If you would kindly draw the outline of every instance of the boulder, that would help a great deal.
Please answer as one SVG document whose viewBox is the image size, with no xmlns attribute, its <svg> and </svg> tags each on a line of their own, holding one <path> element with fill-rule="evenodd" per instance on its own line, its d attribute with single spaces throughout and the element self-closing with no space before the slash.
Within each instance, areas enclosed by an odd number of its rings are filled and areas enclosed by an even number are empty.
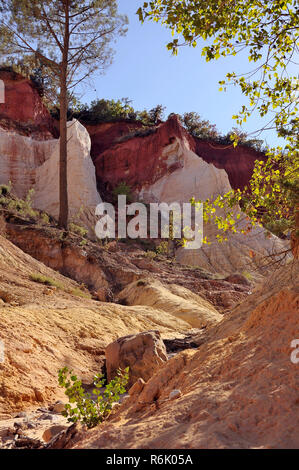
<svg viewBox="0 0 299 470">
<path fill-rule="evenodd" d="M 225 278 L 225 281 L 235 284 L 245 285 L 246 286 L 250 286 L 251 284 L 247 278 L 243 275 L 238 273 L 234 273 Z"/>
<path fill-rule="evenodd" d="M 200 296 L 181 286 L 173 284 L 163 285 L 160 281 L 141 279 L 136 282 L 131 283 L 119 293 L 119 300 L 123 302 L 127 305 L 145 305 L 153 308 L 158 309 L 186 322 L 191 327 L 196 328 L 200 328 L 217 323 L 222 319 L 222 315 L 218 312 L 212 304 Z"/>
<path fill-rule="evenodd" d="M 65 408 L 65 404 L 61 401 L 59 401 L 55 403 L 53 407 L 53 411 L 56 413 L 61 413 L 63 412 Z"/>
<path fill-rule="evenodd" d="M 129 390 L 128 392 L 130 396 L 137 395 L 139 395 L 143 389 L 145 385 L 145 381 L 141 378 L 139 378 Z"/>
<path fill-rule="evenodd" d="M 55 425 L 45 430 L 42 437 L 43 439 L 46 443 L 50 442 L 53 437 L 57 436 L 60 432 L 65 430 L 66 428 L 67 430 L 67 426 L 59 425 Z"/>
<path fill-rule="evenodd" d="M 167 360 L 167 355 L 165 346 L 161 338 L 159 331 L 148 331 L 139 334 L 126 336 L 119 338 L 114 342 L 109 344 L 105 351 L 106 359 L 107 375 L 108 381 L 114 378 L 116 373 L 117 369 L 129 367 L 129 376 L 128 389 L 140 378 L 147 382 L 160 366 L 164 364 Z"/>
</svg>

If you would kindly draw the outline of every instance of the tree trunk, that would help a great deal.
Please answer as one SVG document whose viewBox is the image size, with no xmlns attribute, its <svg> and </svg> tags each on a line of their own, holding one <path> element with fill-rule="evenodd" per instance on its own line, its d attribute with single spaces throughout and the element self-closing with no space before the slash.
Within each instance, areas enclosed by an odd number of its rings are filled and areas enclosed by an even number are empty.
<svg viewBox="0 0 299 470">
<path fill-rule="evenodd" d="M 60 71 L 60 160 L 59 183 L 59 195 L 60 201 L 59 222 L 59 226 L 67 231 L 68 225 L 68 199 L 67 176 L 67 114 L 68 106 L 67 83 L 68 64 L 69 42 L 70 38 L 69 25 L 69 0 L 65 0 L 64 6 L 65 10 L 65 22 L 64 41 L 62 53 L 62 59 Z"/>
<path fill-rule="evenodd" d="M 63 70 L 61 74 L 60 95 L 60 159 L 59 182 L 59 198 L 60 202 L 59 221 L 59 226 L 67 231 L 68 225 L 68 202 L 67 179 L 67 106 L 67 97 L 66 78 L 66 74 Z"/>
</svg>

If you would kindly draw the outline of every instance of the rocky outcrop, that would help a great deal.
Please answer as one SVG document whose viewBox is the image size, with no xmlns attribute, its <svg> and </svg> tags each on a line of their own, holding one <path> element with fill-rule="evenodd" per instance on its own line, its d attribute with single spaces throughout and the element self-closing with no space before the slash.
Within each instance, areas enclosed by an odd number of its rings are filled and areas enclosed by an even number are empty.
<svg viewBox="0 0 299 470">
<path fill-rule="evenodd" d="M 109 421 L 68 444 L 68 448 L 145 448 L 149 449 L 190 448 L 198 449 L 211 448 L 299 448 L 297 425 L 299 417 L 298 398 L 298 364 L 291 362 L 292 342 L 298 331 L 298 307 L 299 297 L 298 286 L 298 263 L 279 270 L 262 284 L 259 289 L 220 323 L 208 330 L 205 339 L 197 351 L 187 350 L 175 356 L 162 366 L 138 393 L 130 397 Z M 174 401 L 170 400 L 170 394 L 179 388 L 181 395 Z"/>
<path fill-rule="evenodd" d="M 241 144 L 234 148 L 232 144 L 226 145 L 218 144 L 212 141 L 207 141 L 197 138 L 193 138 L 193 143 L 192 147 L 195 153 L 208 163 L 212 163 L 216 168 L 225 170 L 228 176 L 231 187 L 235 189 L 243 189 L 249 182 L 251 178 L 256 160 L 266 160 L 265 155 L 261 152 L 259 152 L 252 148 Z"/>
<path fill-rule="evenodd" d="M 143 123 L 136 121 L 136 122 L 128 120 L 118 120 L 120 121 L 95 124 L 84 124 L 89 133 L 91 140 L 91 155 L 95 158 L 109 148 L 115 144 L 128 136 L 132 137 L 137 130 L 143 128 Z"/>
<path fill-rule="evenodd" d="M 255 161 L 261 155 L 246 147 L 241 147 L 240 159 L 237 155 L 238 149 L 224 148 L 220 152 L 209 143 L 202 142 L 202 146 L 182 127 L 176 116 L 172 116 L 168 121 L 157 126 L 150 131 L 150 135 L 131 138 L 113 145 L 97 156 L 93 155 L 98 183 L 103 190 L 110 190 L 123 181 L 130 185 L 135 191 L 137 198 L 145 202 L 186 203 L 193 197 L 197 200 L 211 199 L 230 190 L 231 186 L 242 187 L 247 183 Z M 204 227 L 204 235 L 213 243 L 196 250 L 180 248 L 177 253 L 177 260 L 184 264 L 201 266 L 210 271 L 227 275 L 234 272 L 253 271 L 266 266 L 265 257 L 284 251 L 289 244 L 273 236 L 266 237 L 265 230 L 252 227 L 246 236 L 230 234 L 228 242 L 220 245 L 217 240 L 217 230 L 215 226 L 207 224 Z M 246 219 L 242 216 L 238 223 L 239 228 L 247 226 Z M 236 177 L 238 170 L 242 176 L 239 186 Z"/>
<path fill-rule="evenodd" d="M 25 198 L 30 189 L 34 189 L 33 206 L 47 212 L 54 217 L 58 218 L 59 208 L 59 139 L 55 139 L 42 141 L 18 134 L 14 131 L 5 130 L 0 128 L 0 184 L 6 184 L 10 181 L 16 194 L 21 198 Z M 95 207 L 102 201 L 97 191 L 94 165 L 90 156 L 90 138 L 87 131 L 79 122 L 74 120 L 68 123 L 68 191 L 70 216 L 82 221 L 94 234 L 95 221 Z"/>
<path fill-rule="evenodd" d="M 95 173 L 95 169 L 90 156 L 90 139 L 87 131 L 77 120 L 68 122 L 68 188 L 69 210 L 70 217 L 77 216 L 85 222 L 85 225 L 93 229 L 95 225 L 95 208 L 101 201 L 100 197 L 97 191 Z M 36 178 L 34 202 L 36 207 L 47 212 L 58 219 L 59 211 L 59 139 L 54 144 L 51 154 L 44 164 L 40 166 L 36 169 Z"/>
<path fill-rule="evenodd" d="M 225 312 L 238 302 L 246 298 L 252 288 L 251 284 L 247 285 L 229 282 L 198 267 L 185 266 L 178 263 L 170 262 L 164 258 L 153 260 L 148 259 L 145 252 L 137 245 L 128 250 L 128 245 L 119 243 L 111 252 L 109 244 L 105 250 L 96 243 L 89 242 L 83 247 L 79 246 L 77 238 L 68 241 L 62 240 L 58 229 L 48 227 L 45 229 L 13 223 L 7 223 L 5 228 L 7 236 L 22 250 L 47 266 L 87 286 L 102 301 L 110 301 L 117 300 L 123 304 L 137 301 L 154 306 L 154 302 L 166 295 L 165 301 L 160 303 L 161 307 L 172 313 L 177 312 L 182 308 L 185 312 L 185 317 L 204 324 L 204 313 L 213 305 L 211 312 L 215 310 Z M 149 295 L 140 298 L 141 286 L 147 286 Z M 171 288 L 174 295 L 169 297 L 163 286 Z M 140 280 L 135 293 L 132 285 L 130 289 L 128 285 Z M 189 301 L 183 306 L 183 298 Z M 176 296 L 183 297 L 180 301 Z M 192 294 L 197 294 L 193 299 Z M 123 291 L 120 299 L 120 291 Z M 205 304 L 204 299 L 209 301 Z M 197 315 L 200 310 L 201 316 Z"/>
<path fill-rule="evenodd" d="M 104 363 L 104 352 L 107 345 L 120 337 L 145 331 L 159 329 L 163 338 L 182 336 L 189 328 L 188 324 L 168 313 L 150 307 L 140 306 L 133 307 L 95 301 L 85 296 L 81 297 L 82 286 L 47 267 L 22 251 L 6 239 L 0 236 L 0 339 L 4 344 L 4 361 L 0 363 L 0 418 L 12 412 L 55 399 L 65 399 L 63 390 L 58 386 L 57 375 L 59 368 L 67 366 L 75 371 L 85 384 L 90 384 L 94 375 L 100 371 Z M 56 284 L 50 287 L 34 280 L 40 275 Z"/>
<path fill-rule="evenodd" d="M 105 351 L 106 361 L 107 377 L 108 381 L 112 380 L 116 375 L 118 370 L 129 367 L 129 380 L 127 386 L 129 389 L 140 378 L 147 382 L 154 374 L 167 360 L 167 355 L 165 346 L 163 342 L 159 331 L 147 331 L 134 335 L 130 335 L 125 337 L 119 338 L 114 342 L 108 345 Z"/>
<path fill-rule="evenodd" d="M 34 188 L 36 181 L 36 169 L 44 163 L 50 156 L 56 143 L 53 139 L 44 141 L 36 140 L 34 138 L 22 135 L 12 130 L 6 130 L 2 128 L 0 122 L 0 184 L 5 184 L 12 183 L 14 191 L 18 197 L 25 198 L 30 189 Z"/>
<path fill-rule="evenodd" d="M 54 123 L 48 110 L 44 104 L 37 88 L 33 82 L 14 72 L 0 70 L 0 80 L 4 81 L 5 91 L 5 102 L 0 104 L 0 124 L 5 125 L 6 129 L 18 130 L 22 134 L 30 136 L 36 140 L 41 140 L 50 139 L 57 136 Z"/>
<path fill-rule="evenodd" d="M 164 123 L 144 129 L 141 123 L 123 121 L 92 126 L 87 126 L 91 136 L 91 140 L 85 128 L 76 121 L 69 123 L 68 182 L 70 216 L 80 219 L 89 230 L 90 235 L 94 235 L 95 220 L 94 212 L 96 205 L 101 201 L 97 188 L 105 198 L 111 196 L 111 190 L 124 181 L 132 187 L 137 197 L 146 202 L 186 203 L 192 197 L 203 200 L 227 192 L 232 187 L 242 187 L 247 182 L 252 171 L 254 160 L 263 156 L 246 147 L 227 148 L 194 139 L 181 125 L 175 114 Z M 35 190 L 34 205 L 57 218 L 59 209 L 58 175 L 59 171 L 59 141 L 55 139 L 41 142 L 13 131 L 0 130 L 0 184 L 12 181 L 15 192 L 23 198 L 31 187 Z M 212 240 L 212 246 L 205 246 L 200 250 L 177 250 L 177 260 L 182 263 L 201 266 L 210 271 L 226 275 L 240 271 L 255 271 L 257 267 L 263 266 L 265 257 L 277 252 L 285 250 L 287 243 L 279 240 L 275 237 L 265 238 L 265 232 L 261 229 L 254 228 L 246 237 L 235 235 L 229 236 L 229 242 L 220 246 L 216 240 L 216 228 L 206 225 L 203 233 Z M 15 123 L 24 123 L 23 119 L 34 120 L 36 127 L 41 122 L 48 123 L 46 113 L 36 89 L 27 81 L 16 76 L 15 81 L 19 88 L 20 96 L 25 93 L 30 94 L 31 111 L 19 116 L 13 105 L 16 97 L 12 94 L 4 110 Z M 95 170 L 90 157 L 90 150 L 94 162 Z M 9 75 L 6 81 L 14 81 Z M 7 90 L 11 89 L 8 83 Z M 245 225 L 245 221 L 239 223 Z"/>
<path fill-rule="evenodd" d="M 231 145 L 223 145 L 210 141 L 201 140 L 190 135 L 181 125 L 176 115 L 172 115 L 166 122 L 142 132 L 137 130 L 142 126 L 138 123 L 123 121 L 86 126 L 90 134 L 92 143 L 91 152 L 96 168 L 98 183 L 103 189 L 116 186 L 120 182 L 125 181 L 135 189 L 145 184 L 151 184 L 160 178 L 170 173 L 177 168 L 182 167 L 182 162 L 179 158 L 169 161 L 166 154 L 163 150 L 171 144 L 185 139 L 188 143 L 190 149 L 207 163 L 211 163 L 218 169 L 223 170 L 227 173 L 230 185 L 234 188 L 242 188 L 247 185 L 251 177 L 255 161 L 265 159 L 264 154 L 241 144 L 235 148 Z"/>
<path fill-rule="evenodd" d="M 119 300 L 127 305 L 147 305 L 165 311 L 171 312 L 174 316 L 183 320 L 188 323 L 194 328 L 201 328 L 219 322 L 222 318 L 218 311 L 206 300 L 184 288 L 184 287 L 171 284 L 166 287 L 160 282 L 155 280 L 140 280 L 127 286 L 119 295 Z"/>
<path fill-rule="evenodd" d="M 120 182 L 124 181 L 135 189 L 139 189 L 145 184 L 151 184 L 172 171 L 183 166 L 183 159 L 178 155 L 173 155 L 172 159 L 168 158 L 167 152 L 163 154 L 163 149 L 179 138 L 188 137 L 187 133 L 180 125 L 177 119 L 173 118 L 158 127 L 154 127 L 147 131 L 144 136 L 136 137 L 125 139 L 119 143 L 114 142 L 110 147 L 99 154 L 96 153 L 96 147 L 93 143 L 93 148 L 92 157 L 95 164 L 97 177 L 100 186 L 105 189 L 113 188 Z M 94 133 L 92 140 L 96 138 Z"/>
</svg>

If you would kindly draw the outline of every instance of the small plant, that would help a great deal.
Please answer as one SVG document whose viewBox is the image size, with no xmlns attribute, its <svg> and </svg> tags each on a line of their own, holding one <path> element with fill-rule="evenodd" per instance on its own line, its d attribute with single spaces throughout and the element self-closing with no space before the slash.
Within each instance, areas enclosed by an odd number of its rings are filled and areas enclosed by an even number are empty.
<svg viewBox="0 0 299 470">
<path fill-rule="evenodd" d="M 75 289 L 69 291 L 69 293 L 75 296 L 83 298 L 90 299 L 92 298 L 90 293 L 85 292 L 79 288 L 75 288 Z"/>
<path fill-rule="evenodd" d="M 64 289 L 63 285 L 59 282 L 49 277 L 39 274 L 31 274 L 29 279 L 35 282 L 49 286 L 55 287 L 63 290 Z"/>
<path fill-rule="evenodd" d="M 112 410 L 113 404 L 119 401 L 120 395 L 126 391 L 125 386 L 127 385 L 129 377 L 129 368 L 122 370 L 119 369 L 115 378 L 110 381 L 103 390 L 105 380 L 102 374 L 97 374 L 94 378 L 93 384 L 94 388 L 92 392 L 94 396 L 84 390 L 82 383 L 73 372 L 66 367 L 59 370 L 58 381 L 60 386 L 65 389 L 65 395 L 69 398 L 69 403 L 65 405 L 65 409 L 62 414 L 71 422 L 75 423 L 79 421 L 84 424 L 89 428 L 94 427 L 108 417 Z"/>
<path fill-rule="evenodd" d="M 155 259 L 157 257 L 157 253 L 153 251 L 150 250 L 146 252 L 145 255 L 147 258 L 151 259 Z"/>
<path fill-rule="evenodd" d="M 43 212 L 40 216 L 41 219 L 44 224 L 47 225 L 50 223 L 50 219 L 47 213 Z"/>
<path fill-rule="evenodd" d="M 81 226 L 72 222 L 69 225 L 69 229 L 70 231 L 75 233 L 79 235 L 83 238 L 87 235 L 88 231 L 88 230 Z"/>
<path fill-rule="evenodd" d="M 2 184 L 4 185 L 0 185 L 0 195 L 4 196 L 8 196 L 10 194 L 12 189 L 12 184 L 10 180 L 8 184 L 9 185 Z"/>
<path fill-rule="evenodd" d="M 156 249 L 156 253 L 160 255 L 168 255 L 169 251 L 169 243 L 167 241 L 162 241 L 157 247 Z"/>
<path fill-rule="evenodd" d="M 125 195 L 127 198 L 127 202 L 132 202 L 132 192 L 131 187 L 124 182 L 120 182 L 113 190 L 113 196 L 116 203 L 119 195 Z"/>
</svg>

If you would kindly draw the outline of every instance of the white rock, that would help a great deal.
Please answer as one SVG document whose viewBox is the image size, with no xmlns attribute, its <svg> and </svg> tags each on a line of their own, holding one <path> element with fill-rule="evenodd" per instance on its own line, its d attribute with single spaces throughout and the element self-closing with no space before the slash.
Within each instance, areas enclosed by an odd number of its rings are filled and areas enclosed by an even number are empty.
<svg viewBox="0 0 299 470">
<path fill-rule="evenodd" d="M 180 390 L 178 389 L 174 389 L 176 390 L 171 391 L 169 395 L 169 400 L 173 400 L 179 398 L 182 394 Z"/>
<path fill-rule="evenodd" d="M 37 167 L 41 165 L 48 159 L 52 152 L 57 140 L 38 141 L 28 137 L 20 135 L 15 132 L 5 130 L 0 127 L 0 184 L 7 184 L 10 180 L 13 184 L 13 189 L 17 196 L 21 198 L 25 198 L 29 190 L 34 187 L 36 179 L 35 173 Z"/>
<path fill-rule="evenodd" d="M 192 197 L 204 201 L 208 198 L 212 199 L 220 194 L 226 194 L 231 188 L 226 171 L 206 162 L 191 150 L 187 139 L 177 139 L 163 150 L 162 158 L 166 158 L 165 165 L 169 161 L 182 161 L 182 167 L 164 176 L 151 185 L 145 185 L 139 193 L 140 198 L 148 203 L 155 202 L 164 202 L 169 203 L 177 202 L 181 205 L 189 202 Z M 191 249 L 179 248 L 176 254 L 177 261 L 183 264 L 203 267 L 207 271 L 227 274 L 251 270 L 255 271 L 265 256 L 282 251 L 288 247 L 289 243 L 271 235 L 269 239 L 265 237 L 265 230 L 261 228 L 254 228 L 245 236 L 241 234 L 229 234 L 227 242 L 219 243 L 216 239 L 217 229 L 214 224 L 205 224 L 203 228 L 203 237 L 207 236 L 212 241 L 211 245 L 203 244 L 200 249 Z M 244 226 L 248 224 L 242 215 L 238 224 Z"/>
<path fill-rule="evenodd" d="M 102 201 L 97 191 L 96 184 L 95 168 L 90 155 L 91 142 L 88 132 L 78 121 L 74 120 L 68 123 L 68 195 L 70 216 L 76 216 L 80 210 L 85 211 L 81 218 L 85 219 L 86 225 L 95 226 L 95 219 L 94 215 L 95 207 Z M 56 142 L 50 158 L 36 170 L 36 177 L 35 196 L 34 200 L 35 206 L 49 213 L 56 218 L 58 218 L 59 212 L 59 141 Z"/>
<path fill-rule="evenodd" d="M 59 211 L 59 139 L 40 141 L 0 128 L 0 184 L 7 184 L 12 181 L 14 191 L 18 197 L 25 198 L 30 189 L 34 189 L 33 202 L 33 207 L 47 212 L 54 217 L 58 219 Z M 70 217 L 77 216 L 80 211 L 80 218 L 86 227 L 93 229 L 96 222 L 94 213 L 96 207 L 101 201 L 96 184 L 95 168 L 90 155 L 91 142 L 88 132 L 78 121 L 74 120 L 68 123 L 68 192 Z"/>
</svg>

